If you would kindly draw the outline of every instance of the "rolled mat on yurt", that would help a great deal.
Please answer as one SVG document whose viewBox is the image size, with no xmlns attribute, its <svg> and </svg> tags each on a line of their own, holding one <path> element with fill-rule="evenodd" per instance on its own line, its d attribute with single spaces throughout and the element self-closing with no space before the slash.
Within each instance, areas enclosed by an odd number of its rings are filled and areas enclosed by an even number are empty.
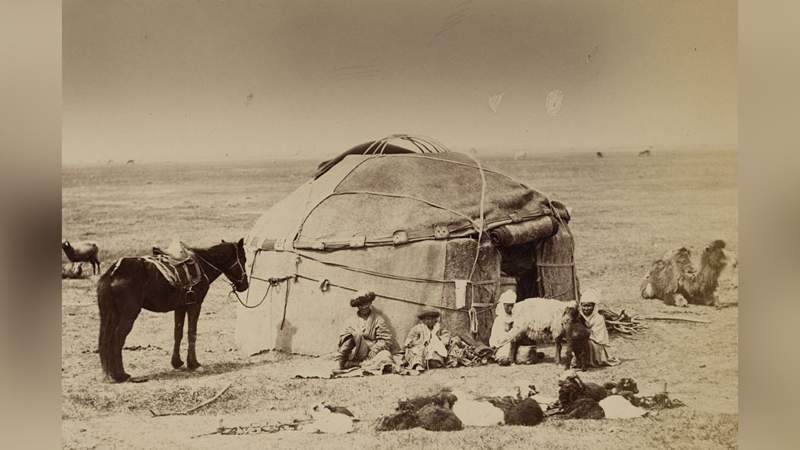
<svg viewBox="0 0 800 450">
<path fill-rule="evenodd" d="M 355 147 L 339 157 L 321 164 L 316 176 L 263 213 L 246 238 L 251 275 L 250 288 L 237 312 L 237 340 L 243 352 L 250 354 L 269 349 L 316 355 L 334 352 L 342 324 L 355 314 L 348 301 L 359 290 L 373 290 L 377 296 L 373 306 L 393 331 L 396 341 L 402 342 L 410 328 L 417 322 L 416 313 L 426 306 L 440 309 L 443 326 L 464 338 L 487 342 L 493 319 L 494 304 L 501 281 L 501 254 L 498 247 L 554 240 L 546 250 L 536 248 L 546 263 L 559 264 L 540 271 L 539 275 L 556 281 L 544 281 L 545 292 L 562 290 L 567 267 L 570 280 L 574 280 L 574 269 L 563 264 L 566 259 L 572 260 L 572 241 L 566 223 L 570 218 L 563 205 L 509 177 L 488 168 L 471 156 L 446 150 L 431 141 L 401 134 Z M 388 140 L 400 140 L 417 149 L 418 153 L 389 144 Z"/>
</svg>

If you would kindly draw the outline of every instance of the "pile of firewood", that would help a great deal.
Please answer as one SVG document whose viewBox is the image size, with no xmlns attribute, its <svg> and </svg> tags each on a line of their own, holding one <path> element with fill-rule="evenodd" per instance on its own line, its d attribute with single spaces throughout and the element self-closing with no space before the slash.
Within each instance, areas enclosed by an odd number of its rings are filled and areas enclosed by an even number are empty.
<svg viewBox="0 0 800 450">
<path fill-rule="evenodd" d="M 632 335 L 637 334 L 647 328 L 647 325 L 643 323 L 638 316 L 630 316 L 623 309 L 618 313 L 611 310 L 600 309 L 599 313 L 605 318 L 606 326 L 609 332 L 614 332 L 626 335 Z"/>
</svg>

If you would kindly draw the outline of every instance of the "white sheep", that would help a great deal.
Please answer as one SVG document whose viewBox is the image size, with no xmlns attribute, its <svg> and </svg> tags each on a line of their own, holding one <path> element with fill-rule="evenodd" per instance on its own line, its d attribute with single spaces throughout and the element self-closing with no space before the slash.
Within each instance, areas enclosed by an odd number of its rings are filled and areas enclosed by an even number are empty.
<svg viewBox="0 0 800 450">
<path fill-rule="evenodd" d="M 513 326 L 508 336 L 516 340 L 524 334 L 535 343 L 549 343 L 562 333 L 564 325 L 563 320 L 564 310 L 570 306 L 574 306 L 574 302 L 569 302 L 544 298 L 529 298 L 515 303 L 513 310 Z"/>
</svg>

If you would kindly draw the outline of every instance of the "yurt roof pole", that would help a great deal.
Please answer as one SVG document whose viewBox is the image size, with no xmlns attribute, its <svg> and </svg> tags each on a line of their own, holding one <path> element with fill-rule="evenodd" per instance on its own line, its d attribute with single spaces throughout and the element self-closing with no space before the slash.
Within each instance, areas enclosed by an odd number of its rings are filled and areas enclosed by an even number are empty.
<svg viewBox="0 0 800 450">
<path fill-rule="evenodd" d="M 415 146 L 421 153 L 442 153 L 448 151 L 446 147 L 430 138 L 415 136 L 404 134 L 395 134 L 373 141 L 362 154 L 367 155 L 381 155 L 392 140 L 404 140 L 409 142 Z"/>
</svg>

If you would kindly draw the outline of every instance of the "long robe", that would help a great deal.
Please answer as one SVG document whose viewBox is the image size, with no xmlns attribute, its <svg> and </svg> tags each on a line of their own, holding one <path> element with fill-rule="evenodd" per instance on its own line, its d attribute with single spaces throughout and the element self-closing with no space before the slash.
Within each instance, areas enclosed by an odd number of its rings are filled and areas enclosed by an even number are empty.
<svg viewBox="0 0 800 450">
<path fill-rule="evenodd" d="M 450 340 L 450 335 L 447 330 L 443 330 L 437 321 L 432 330 L 423 323 L 419 323 L 412 327 L 407 336 L 404 345 L 405 350 L 404 357 L 404 362 L 412 369 L 418 365 L 425 369 L 429 367 L 428 361 L 435 361 L 444 366 L 448 353 L 446 347 Z"/>
<path fill-rule="evenodd" d="M 372 310 L 366 318 L 361 317 L 357 315 L 349 319 L 339 337 L 339 347 L 342 347 L 348 337 L 352 337 L 354 344 L 352 350 L 345 355 L 345 360 L 350 366 L 363 363 L 370 359 L 380 355 L 380 359 L 387 357 L 391 360 L 391 356 L 389 353 L 392 337 L 391 332 L 382 318 L 378 317 Z"/>
<path fill-rule="evenodd" d="M 587 316 L 582 313 L 581 314 L 585 321 L 587 326 L 590 330 L 589 345 L 589 365 L 593 367 L 611 366 L 613 362 L 609 357 L 607 350 L 609 343 L 609 337 L 604 317 L 595 310 L 591 314 Z"/>
<path fill-rule="evenodd" d="M 489 342 L 491 347 L 496 347 L 505 340 L 506 340 L 513 325 L 513 316 L 506 313 L 503 304 L 498 304 L 496 308 L 496 316 L 491 331 Z M 495 358 L 498 360 L 507 359 L 511 358 L 511 352 L 512 342 L 507 342 L 498 348 L 495 354 Z"/>
</svg>

